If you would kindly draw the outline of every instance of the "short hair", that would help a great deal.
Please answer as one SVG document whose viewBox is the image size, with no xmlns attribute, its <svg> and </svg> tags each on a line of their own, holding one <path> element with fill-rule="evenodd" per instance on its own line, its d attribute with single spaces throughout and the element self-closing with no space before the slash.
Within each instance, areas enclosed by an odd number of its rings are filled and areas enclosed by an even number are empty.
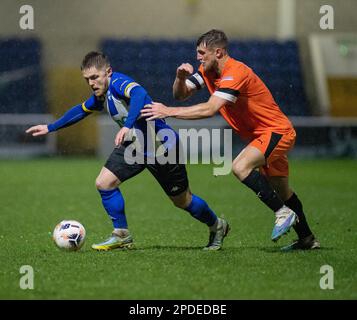
<svg viewBox="0 0 357 320">
<path fill-rule="evenodd" d="M 228 44 L 228 39 L 226 35 L 223 31 L 215 29 L 213 29 L 205 33 L 198 38 L 197 43 L 196 42 L 197 47 L 201 45 L 201 44 L 209 48 L 218 48 L 216 47 L 222 48 L 227 50 Z"/>
<path fill-rule="evenodd" d="M 110 62 L 108 58 L 105 54 L 101 52 L 92 51 L 85 55 L 81 64 L 81 70 L 88 69 L 92 67 L 96 67 L 98 69 L 107 68 L 105 67 L 110 67 Z"/>
</svg>

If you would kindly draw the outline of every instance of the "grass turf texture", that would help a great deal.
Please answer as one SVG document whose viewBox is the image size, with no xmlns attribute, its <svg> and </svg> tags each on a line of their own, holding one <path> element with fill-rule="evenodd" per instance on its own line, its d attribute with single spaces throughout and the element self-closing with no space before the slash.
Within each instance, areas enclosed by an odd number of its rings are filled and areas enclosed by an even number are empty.
<svg viewBox="0 0 357 320">
<path fill-rule="evenodd" d="M 357 299 L 357 203 L 356 199 L 357 163 L 352 160 L 320 160 L 308 161 L 296 160 L 291 162 L 291 184 L 303 201 L 310 224 L 324 248 L 313 252 L 280 253 L 279 248 L 295 238 L 293 231 L 275 244 L 270 239 L 274 219 L 272 213 L 256 198 L 254 194 L 232 176 L 213 177 L 211 165 L 190 165 L 188 169 L 192 191 L 203 197 L 218 214 L 224 214 L 230 222 L 232 229 L 224 244 L 224 250 L 217 252 L 205 252 L 201 250 L 208 240 L 208 229 L 185 212 L 174 207 L 151 175 L 146 171 L 122 185 L 121 189 L 126 201 L 126 211 L 130 228 L 135 240 L 137 249 L 132 251 L 95 252 L 89 246 L 107 237 L 111 231 L 111 223 L 101 205 L 99 195 L 94 186 L 94 180 L 102 165 L 102 161 L 87 159 L 46 159 L 26 161 L 0 161 L 1 188 L 0 261 L 0 299 Z M 64 219 L 76 219 L 85 225 L 87 233 L 86 243 L 79 252 L 63 252 L 55 247 L 49 234 L 58 222 Z M 18 284 L 22 275 L 19 270 L 22 265 L 31 265 L 34 269 L 34 290 L 21 290 Z M 334 290 L 322 290 L 319 285 L 321 277 L 320 267 L 327 264 L 334 268 Z"/>
</svg>

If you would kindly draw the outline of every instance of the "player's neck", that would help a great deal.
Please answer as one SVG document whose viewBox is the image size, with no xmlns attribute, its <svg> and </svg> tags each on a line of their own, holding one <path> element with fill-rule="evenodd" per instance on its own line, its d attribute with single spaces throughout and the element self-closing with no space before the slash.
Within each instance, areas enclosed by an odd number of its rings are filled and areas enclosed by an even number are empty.
<svg viewBox="0 0 357 320">
<path fill-rule="evenodd" d="M 218 76 L 221 76 L 223 70 L 226 63 L 229 58 L 228 54 L 227 56 L 226 54 L 223 58 L 218 61 L 218 63 L 217 67 L 216 72 Z"/>
</svg>

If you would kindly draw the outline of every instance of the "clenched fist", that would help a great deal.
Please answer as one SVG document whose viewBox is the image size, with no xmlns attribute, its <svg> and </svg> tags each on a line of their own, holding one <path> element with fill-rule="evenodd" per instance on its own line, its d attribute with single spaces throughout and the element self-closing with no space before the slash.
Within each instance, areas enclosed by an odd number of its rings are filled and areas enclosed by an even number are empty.
<svg viewBox="0 0 357 320">
<path fill-rule="evenodd" d="M 176 77 L 183 80 L 190 76 L 193 72 L 193 70 L 194 70 L 192 65 L 188 63 L 183 63 L 177 68 Z"/>
</svg>

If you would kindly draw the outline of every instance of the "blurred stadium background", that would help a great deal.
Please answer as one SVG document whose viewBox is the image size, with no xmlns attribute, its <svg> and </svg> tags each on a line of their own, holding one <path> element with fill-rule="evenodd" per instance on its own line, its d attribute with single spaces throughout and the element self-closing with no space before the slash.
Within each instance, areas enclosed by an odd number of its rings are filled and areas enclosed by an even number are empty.
<svg viewBox="0 0 357 320">
<path fill-rule="evenodd" d="M 94 0 L 82 1 L 47 1 L 34 0 L 27 3 L 34 8 L 34 30 L 22 30 L 19 25 L 21 2 L 5 0 L 1 2 L 0 55 L 0 158 L 13 158 L 43 155 L 90 155 L 104 157 L 111 151 L 116 128 L 105 115 L 93 117 L 73 127 L 42 139 L 32 139 L 24 135 L 24 129 L 34 123 L 48 122 L 59 116 L 68 108 L 84 100 L 90 93 L 81 76 L 79 68 L 82 57 L 92 49 L 104 50 L 111 58 L 114 69 L 130 75 L 147 88 L 153 99 L 174 105 L 171 90 L 176 68 L 181 62 L 189 62 L 196 66 L 195 43 L 197 37 L 211 28 L 219 28 L 226 32 L 231 42 L 230 55 L 250 65 L 268 85 L 281 108 L 293 120 L 298 132 L 297 144 L 291 156 L 312 157 L 357 157 L 357 21 L 355 17 L 357 2 L 353 0 L 332 0 L 328 3 L 334 10 L 334 30 L 321 30 L 319 23 L 322 16 L 320 9 L 326 1 L 314 0 L 223 0 L 144 0 L 139 2 L 107 0 L 100 3 Z M 214 119 L 204 121 L 206 127 L 227 127 L 218 114 Z M 203 122 L 172 121 L 175 127 L 201 127 Z M 208 94 L 201 93 L 188 103 L 204 100 Z M 234 137 L 235 150 L 240 147 L 240 140 Z"/>
<path fill-rule="evenodd" d="M 356 299 L 357 286 L 356 261 L 356 200 L 357 112 L 357 0 L 351 0 L 223 0 L 147 0 L 135 1 L 113 0 L 34 0 L 24 1 L 2 0 L 0 4 L 0 208 L 0 299 L 59 299 L 63 298 L 140 299 Z M 103 50 L 108 54 L 115 69 L 128 74 L 145 86 L 154 99 L 172 104 L 171 88 L 177 66 L 183 62 L 190 62 L 196 67 L 195 43 L 198 36 L 212 28 L 224 29 L 231 41 L 230 54 L 251 66 L 266 83 L 284 112 L 291 118 L 298 132 L 296 147 L 291 154 L 292 162 L 291 178 L 293 186 L 303 200 L 309 220 L 323 247 L 319 252 L 301 252 L 285 255 L 280 253 L 280 247 L 292 241 L 293 233 L 276 244 L 269 240 L 273 219 L 251 191 L 241 185 L 231 176 L 213 177 L 211 165 L 188 166 L 191 187 L 206 199 L 219 214 L 224 213 L 232 224 L 232 232 L 226 240 L 224 249 L 217 255 L 206 255 L 201 249 L 207 239 L 206 228 L 172 205 L 147 171 L 127 182 L 123 188 L 129 221 L 138 249 L 128 253 L 122 252 L 96 253 L 89 246 L 108 234 L 111 228 L 93 183 L 105 158 L 113 148 L 114 135 L 118 129 L 106 114 L 94 115 L 76 125 L 43 138 L 30 138 L 23 131 L 31 125 L 51 121 L 88 97 L 90 91 L 82 77 L 79 66 L 84 55 L 91 50 Z M 87 228 L 87 245 L 74 255 L 55 250 L 49 236 L 56 223 L 66 218 L 77 219 Z M 177 128 L 227 128 L 226 124 L 219 115 L 211 119 L 196 121 L 169 121 Z M 36 290 L 20 290 L 19 285 L 19 267 L 24 264 L 34 266 Z M 332 265 L 336 273 L 335 290 L 320 290 L 320 267 L 326 264 Z M 320 29 L 320 7 L 327 4 L 334 8 L 334 30 Z M 34 30 L 21 30 L 19 21 L 23 15 L 18 10 L 26 4 L 34 8 Z M 234 156 L 242 146 L 238 137 L 234 136 Z M 203 92 L 187 103 L 197 102 L 208 97 Z"/>
</svg>

